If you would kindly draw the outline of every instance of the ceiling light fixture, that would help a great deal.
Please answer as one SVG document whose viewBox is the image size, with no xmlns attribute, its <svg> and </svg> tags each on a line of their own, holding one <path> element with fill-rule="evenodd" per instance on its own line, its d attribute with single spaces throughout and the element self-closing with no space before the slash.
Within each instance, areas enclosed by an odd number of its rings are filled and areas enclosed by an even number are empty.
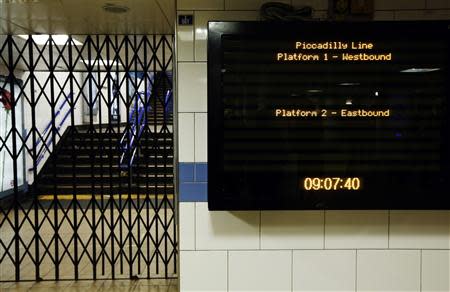
<svg viewBox="0 0 450 292">
<path fill-rule="evenodd" d="M 45 45 L 48 41 L 50 37 L 50 35 L 44 34 L 36 34 L 31 36 L 34 42 L 38 45 Z M 68 41 L 70 36 L 63 34 L 59 35 L 53 35 L 51 36 L 54 44 L 61 46 L 65 45 Z M 82 43 L 74 38 L 72 38 L 72 42 L 76 45 L 81 47 Z M 18 35 L 19 37 L 28 41 L 29 35 Z"/>
<path fill-rule="evenodd" d="M 103 10 L 109 13 L 111 13 L 120 14 L 125 13 L 129 11 L 129 7 L 123 5 L 119 5 L 112 3 L 106 3 L 103 7 L 102 6 Z"/>
<path fill-rule="evenodd" d="M 36 3 L 40 1 L 41 0 L 0 0 L 0 4 L 21 4 Z"/>
<path fill-rule="evenodd" d="M 407 69 L 400 71 L 403 73 L 426 73 L 431 72 L 438 71 L 441 69 L 439 68 L 409 68 L 411 69 Z"/>
<path fill-rule="evenodd" d="M 357 86 L 361 84 L 359 83 L 348 82 L 344 82 L 339 84 L 341 86 Z"/>
</svg>

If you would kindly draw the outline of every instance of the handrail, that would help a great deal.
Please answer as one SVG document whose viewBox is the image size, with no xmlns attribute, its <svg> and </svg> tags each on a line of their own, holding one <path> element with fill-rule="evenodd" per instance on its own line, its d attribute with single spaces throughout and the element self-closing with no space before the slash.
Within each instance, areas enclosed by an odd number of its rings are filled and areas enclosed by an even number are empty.
<svg viewBox="0 0 450 292">
<path fill-rule="evenodd" d="M 166 93 L 165 99 L 164 103 L 165 101 L 164 108 L 164 114 L 165 118 L 167 118 L 166 113 L 168 112 L 168 108 L 170 103 L 170 99 L 171 100 L 173 96 L 172 94 L 172 90 L 170 89 L 168 89 Z"/>
<path fill-rule="evenodd" d="M 131 131 L 126 131 L 122 137 L 120 142 L 120 146 L 123 153 L 122 154 L 120 160 L 120 166 L 124 168 L 126 167 L 130 168 L 133 162 L 136 153 L 135 140 L 140 138 L 143 132 L 146 121 L 146 116 L 145 112 L 152 109 L 150 105 L 146 107 L 142 102 L 139 95 L 143 93 L 141 92 L 136 94 L 137 100 L 135 106 L 131 112 L 130 111 L 129 120 L 131 124 Z M 131 151 L 133 151 L 131 157 L 126 165 L 124 163 L 126 154 Z M 137 110 L 137 124 L 135 119 L 136 108 Z M 125 144 L 125 139 L 127 136 L 128 133 L 128 140 Z M 139 129 L 137 132 L 136 129 L 139 125 Z"/>
<path fill-rule="evenodd" d="M 145 104 L 149 101 L 152 93 L 153 83 L 155 80 L 155 74 L 150 72 L 150 77 L 151 81 L 147 88 L 147 92 L 137 92 L 135 95 L 137 99 L 129 114 L 129 120 L 132 128 L 124 133 L 120 141 L 120 148 L 122 152 L 120 160 L 120 168 L 131 168 L 133 164 L 137 151 L 136 140 L 140 138 L 144 130 L 147 119 L 146 113 L 151 112 L 153 109 L 149 103 L 146 107 L 142 102 L 141 95 L 145 95 Z M 165 121 L 170 116 L 165 113 L 169 113 L 169 105 L 173 98 L 173 91 L 169 88 L 165 94 L 163 103 L 164 115 Z M 128 159 L 127 163 L 124 162 L 128 154 Z M 124 140 L 128 137 L 127 141 Z M 156 115 L 156 108 L 155 113 Z"/>
<path fill-rule="evenodd" d="M 60 106 L 58 110 L 55 114 L 55 120 L 61 112 L 67 102 L 67 99 L 64 99 L 63 103 Z M 53 118 L 47 125 L 43 132 L 42 136 L 46 136 L 45 135 L 50 128 L 52 124 L 53 120 Z M 39 138 L 35 145 L 37 147 L 42 142 L 42 138 L 39 137 Z M 69 98 L 71 95 L 72 94 L 69 94 Z M 49 138 L 45 138 L 45 140 L 47 139 Z"/>
<path fill-rule="evenodd" d="M 129 121 L 131 125 L 131 131 L 129 130 L 125 131 L 120 141 L 119 146 L 122 152 L 119 163 L 121 168 L 131 168 L 136 154 L 137 148 L 135 145 L 135 138 L 139 139 L 143 132 L 144 126 L 147 122 L 147 115 L 146 113 L 152 110 L 151 104 L 146 105 L 150 99 L 153 89 L 153 83 L 155 80 L 155 72 L 149 72 L 149 81 L 146 92 L 136 92 L 135 96 L 136 100 L 132 109 L 129 114 Z M 126 154 L 131 154 L 127 163 L 125 163 Z M 145 103 L 142 102 L 141 95 L 145 96 Z M 138 133 L 136 133 L 136 129 L 139 125 Z M 137 113 L 137 122 L 136 119 L 136 111 Z M 127 141 L 124 140 L 128 137 Z"/>
<path fill-rule="evenodd" d="M 60 106 L 54 117 L 47 125 L 42 135 L 43 139 L 39 137 L 38 141 L 36 141 L 35 145 L 36 149 L 40 144 L 40 143 L 44 143 L 46 147 L 43 147 L 42 151 L 38 151 L 41 153 L 38 153 L 38 158 L 36 162 L 36 169 L 38 166 L 44 158 L 46 153 L 47 153 L 49 147 L 53 144 L 53 140 L 48 138 L 52 137 L 51 136 L 49 132 L 49 135 L 45 136 L 51 127 L 54 121 L 61 113 L 65 105 L 67 104 L 68 100 L 72 95 L 72 93 L 70 93 Z M 69 115 L 72 113 L 73 109 L 70 107 L 62 119 L 59 123 L 56 129 L 57 133 L 62 128 L 66 121 Z M 33 170 L 33 166 L 32 168 L 29 168 L 29 170 Z"/>
<path fill-rule="evenodd" d="M 135 104 L 135 105 L 132 109 L 132 110 L 129 114 L 129 121 L 132 122 L 133 122 L 133 116 L 135 112 L 135 109 L 138 104 L 138 99 Z M 125 147 L 121 145 L 125 144 L 124 143 L 124 141 L 127 135 L 127 132 L 125 132 L 122 136 L 121 140 L 120 141 L 121 148 Z M 133 124 L 132 125 L 133 127 Z M 126 148 L 126 145 L 125 146 Z"/>
</svg>

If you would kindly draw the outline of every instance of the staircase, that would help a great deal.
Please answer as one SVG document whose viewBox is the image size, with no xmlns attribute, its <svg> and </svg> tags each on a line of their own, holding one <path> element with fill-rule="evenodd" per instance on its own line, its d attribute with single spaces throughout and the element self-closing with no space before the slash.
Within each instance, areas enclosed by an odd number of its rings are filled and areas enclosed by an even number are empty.
<svg viewBox="0 0 450 292">
<path fill-rule="evenodd" d="M 157 195 L 174 193 L 173 160 L 173 133 L 156 133 L 144 132 L 136 145 L 137 153 L 132 165 L 126 172 L 120 166 L 120 157 L 122 153 L 119 146 L 123 133 L 124 127 L 116 133 L 110 131 L 103 127 L 98 126 L 94 129 L 84 126 L 68 127 L 55 150 L 45 164 L 35 185 L 38 193 L 43 195 L 54 194 L 87 194 L 92 195 L 139 194 L 150 194 Z M 161 131 L 161 126 L 157 126 L 157 132 Z"/>
<path fill-rule="evenodd" d="M 157 72 L 153 75 L 151 82 L 155 87 L 149 86 L 151 94 L 136 92 L 135 99 L 130 109 L 128 124 L 114 125 L 114 127 L 91 125 L 68 127 L 40 172 L 34 186 L 36 193 L 43 195 L 85 194 L 90 195 L 116 195 L 127 194 L 174 195 L 174 178 L 173 133 L 172 129 L 173 117 L 172 72 Z M 148 104 L 142 103 L 148 97 Z M 139 130 L 147 127 L 146 131 Z"/>
</svg>

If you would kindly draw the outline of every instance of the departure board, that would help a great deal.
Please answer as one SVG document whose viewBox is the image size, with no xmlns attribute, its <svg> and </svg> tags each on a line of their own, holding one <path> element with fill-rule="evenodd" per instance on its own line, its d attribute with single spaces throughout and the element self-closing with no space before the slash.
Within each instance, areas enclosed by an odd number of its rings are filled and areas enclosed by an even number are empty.
<svg viewBox="0 0 450 292">
<path fill-rule="evenodd" d="M 379 209 L 450 209 L 449 171 L 449 116 L 448 107 L 450 80 L 449 70 L 450 42 L 450 21 L 425 22 L 209 22 L 208 29 L 208 203 L 210 210 Z"/>
</svg>

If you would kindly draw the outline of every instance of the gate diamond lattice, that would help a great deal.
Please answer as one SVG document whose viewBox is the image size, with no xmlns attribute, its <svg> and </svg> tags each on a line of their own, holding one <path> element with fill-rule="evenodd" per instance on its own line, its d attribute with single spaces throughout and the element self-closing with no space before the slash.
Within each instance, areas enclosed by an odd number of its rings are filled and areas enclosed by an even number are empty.
<svg viewBox="0 0 450 292">
<path fill-rule="evenodd" d="M 158 35 L 147 36 L 143 35 L 33 36 L 9 36 L 0 36 L 0 88 L 2 92 L 0 131 L 0 168 L 2 172 L 0 194 L 12 199 L 0 205 L 0 281 L 83 279 L 151 278 L 170 278 L 176 276 L 177 254 L 173 164 L 172 36 Z"/>
</svg>

